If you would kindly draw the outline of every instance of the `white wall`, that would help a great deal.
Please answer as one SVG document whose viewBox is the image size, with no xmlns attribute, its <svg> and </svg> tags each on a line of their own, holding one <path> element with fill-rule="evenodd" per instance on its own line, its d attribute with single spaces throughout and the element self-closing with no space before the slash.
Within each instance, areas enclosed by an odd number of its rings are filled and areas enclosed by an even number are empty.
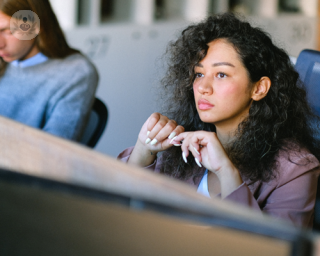
<svg viewBox="0 0 320 256">
<path fill-rule="evenodd" d="M 61 26 L 65 29 L 71 29 L 77 26 L 77 17 L 78 1 L 76 0 L 50 0 L 51 5 L 55 12 Z"/>
<path fill-rule="evenodd" d="M 103 100 L 108 107 L 109 113 L 109 119 L 106 130 L 95 149 L 99 151 L 115 157 L 120 152 L 125 148 L 135 144 L 139 131 L 142 125 L 152 112 L 160 110 L 158 106 L 162 103 L 157 101 L 158 85 L 163 72 L 159 59 L 164 52 L 168 41 L 172 39 L 177 29 L 183 26 L 180 24 L 162 24 L 149 26 L 133 25 L 113 25 L 103 26 L 94 29 L 90 28 L 81 28 L 67 31 L 67 35 L 69 43 L 89 55 L 98 69 L 100 76 L 100 84 L 96 95 Z"/>
</svg>

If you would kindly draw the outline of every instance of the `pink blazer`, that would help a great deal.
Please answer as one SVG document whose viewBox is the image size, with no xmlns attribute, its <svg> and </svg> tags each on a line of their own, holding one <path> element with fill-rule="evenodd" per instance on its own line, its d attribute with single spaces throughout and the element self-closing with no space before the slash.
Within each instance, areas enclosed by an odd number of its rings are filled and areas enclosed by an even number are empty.
<svg viewBox="0 0 320 256">
<path fill-rule="evenodd" d="M 283 151 L 279 151 L 277 171 L 278 175 L 276 179 L 266 182 L 259 181 L 252 184 L 246 181 L 228 196 L 223 200 L 229 200 L 239 204 L 247 206 L 257 211 L 266 213 L 275 217 L 287 220 L 291 222 L 297 226 L 312 227 L 313 223 L 314 208 L 316 197 L 318 177 L 320 172 L 319 160 L 316 157 L 305 150 L 301 150 L 301 152 L 292 152 L 288 153 Z M 118 159 L 126 163 L 134 147 L 130 147 L 119 154 Z M 161 156 L 151 165 L 146 167 L 156 172 L 160 172 L 161 160 Z M 195 179 L 191 178 L 185 181 L 189 184 L 197 188 L 205 171 L 203 169 L 203 174 Z"/>
</svg>

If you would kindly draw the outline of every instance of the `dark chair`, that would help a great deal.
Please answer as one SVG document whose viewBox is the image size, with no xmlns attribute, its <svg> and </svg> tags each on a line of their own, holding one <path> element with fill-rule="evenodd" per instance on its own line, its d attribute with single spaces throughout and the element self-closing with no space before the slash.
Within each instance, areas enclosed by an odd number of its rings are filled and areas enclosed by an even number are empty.
<svg viewBox="0 0 320 256">
<path fill-rule="evenodd" d="M 82 138 L 80 142 L 80 143 L 92 148 L 95 147 L 96 144 L 100 138 L 106 126 L 108 118 L 108 111 L 106 106 L 100 99 L 96 98 L 95 99 L 89 119 Z"/>
<path fill-rule="evenodd" d="M 315 114 L 320 115 L 320 51 L 311 50 L 307 49 L 302 51 L 299 55 L 296 63 L 295 68 L 298 73 L 301 80 L 305 85 L 307 93 L 307 98 Z M 320 178 L 318 181 L 318 187 L 316 197 L 315 209 L 314 218 L 314 224 L 313 226 L 314 230 L 320 231 Z"/>
<path fill-rule="evenodd" d="M 320 52 L 318 51 L 306 49 L 301 52 L 298 57 L 295 67 L 299 74 L 300 78 L 305 85 L 307 92 L 307 98 L 311 106 L 316 114 L 320 116 Z"/>
<path fill-rule="evenodd" d="M 319 231 L 320 231 L 320 181 L 318 178 L 318 185 L 316 197 L 316 200 L 314 212 L 314 218 L 313 229 Z"/>
</svg>

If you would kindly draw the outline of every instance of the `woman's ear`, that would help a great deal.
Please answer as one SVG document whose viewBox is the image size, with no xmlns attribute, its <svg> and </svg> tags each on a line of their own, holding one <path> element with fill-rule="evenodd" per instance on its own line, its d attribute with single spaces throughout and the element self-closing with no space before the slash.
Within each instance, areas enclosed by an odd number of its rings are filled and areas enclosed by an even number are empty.
<svg viewBox="0 0 320 256">
<path fill-rule="evenodd" d="M 254 101 L 258 101 L 264 98 L 267 94 L 269 90 L 271 85 L 271 81 L 269 77 L 263 76 L 265 77 L 261 77 L 259 81 L 255 83 L 253 89 L 252 94 L 252 98 Z"/>
</svg>

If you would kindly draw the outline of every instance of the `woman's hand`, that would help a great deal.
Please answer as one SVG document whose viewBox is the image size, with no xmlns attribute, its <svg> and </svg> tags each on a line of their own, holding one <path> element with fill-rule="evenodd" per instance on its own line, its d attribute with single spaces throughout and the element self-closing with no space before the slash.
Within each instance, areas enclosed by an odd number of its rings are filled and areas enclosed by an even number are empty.
<svg viewBox="0 0 320 256">
<path fill-rule="evenodd" d="M 216 174 L 219 179 L 221 187 L 221 197 L 224 198 L 237 188 L 242 184 L 242 180 L 239 171 L 235 167 L 229 158 L 217 136 L 217 134 L 213 132 L 199 131 L 194 132 L 188 132 L 182 133 L 175 138 L 171 143 L 174 144 L 182 143 L 181 147 L 182 151 L 182 155 L 185 162 L 186 162 L 190 151 L 194 157 L 197 164 L 201 167 L 202 165 L 210 171 Z"/>
<path fill-rule="evenodd" d="M 219 174 L 220 170 L 225 166 L 229 164 L 230 161 L 226 153 L 217 136 L 215 132 L 198 131 L 194 132 L 186 132 L 181 134 L 175 138 L 172 143 L 178 144 L 182 140 L 181 150 L 182 148 L 183 159 L 186 161 L 190 151 L 191 152 L 199 166 L 202 165 L 210 171 Z"/>
<path fill-rule="evenodd" d="M 150 165 L 154 160 L 158 152 L 163 151 L 173 146 L 170 142 L 175 136 L 180 134 L 180 133 L 184 132 L 184 127 L 180 126 L 173 120 L 171 120 L 167 117 L 158 113 L 153 113 L 146 121 L 142 127 L 139 134 L 137 142 L 128 162 L 144 167 Z"/>
</svg>

